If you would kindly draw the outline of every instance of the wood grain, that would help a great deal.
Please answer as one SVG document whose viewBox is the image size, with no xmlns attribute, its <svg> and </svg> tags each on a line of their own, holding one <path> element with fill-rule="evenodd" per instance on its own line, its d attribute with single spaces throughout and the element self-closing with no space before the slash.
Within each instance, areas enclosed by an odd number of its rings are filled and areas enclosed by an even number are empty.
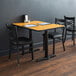
<svg viewBox="0 0 76 76">
<path fill-rule="evenodd" d="M 9 62 L 8 57 L 9 56 L 0 57 L 0 76 L 76 76 L 76 46 L 72 46 L 72 42 L 73 41 L 70 40 L 66 41 L 65 45 L 66 47 L 66 51 L 64 53 L 61 43 L 62 42 L 56 43 L 56 57 L 52 58 L 48 60 L 39 62 L 31 61 L 31 55 L 29 54 L 23 55 L 25 56 L 19 56 L 21 57 L 20 62 L 20 66 L 17 66 L 16 58 L 16 54 L 13 54 L 11 59 Z M 44 56 L 44 52 L 42 48 L 43 47 L 39 47 L 40 49 L 41 50 L 34 53 L 35 55 L 35 60 L 39 58 Z M 49 54 L 53 53 L 52 52 L 52 45 L 49 45 Z"/>
<path fill-rule="evenodd" d="M 26 28 L 29 29 L 37 31 L 41 31 L 51 29 L 57 28 L 64 27 L 64 25 L 54 24 L 41 25 L 38 23 L 45 23 L 47 22 L 39 21 L 30 21 L 32 22 L 24 23 L 13 23 L 13 25 Z M 34 27 L 26 27 L 26 25 L 31 25 L 29 24 L 38 25 Z"/>
</svg>

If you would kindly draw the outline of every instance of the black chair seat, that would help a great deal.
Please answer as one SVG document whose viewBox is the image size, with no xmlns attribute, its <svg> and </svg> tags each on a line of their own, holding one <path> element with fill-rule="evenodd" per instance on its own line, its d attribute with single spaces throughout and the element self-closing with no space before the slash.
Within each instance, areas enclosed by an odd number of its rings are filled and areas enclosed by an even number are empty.
<svg viewBox="0 0 76 76">
<path fill-rule="evenodd" d="M 76 31 L 76 26 L 73 30 L 73 27 L 69 27 L 65 30 L 72 32 L 70 31 Z"/>
<path fill-rule="evenodd" d="M 53 32 L 48 34 L 48 38 L 58 38 L 62 37 L 62 34 L 58 32 Z"/>
<path fill-rule="evenodd" d="M 18 37 L 18 45 L 25 45 L 26 43 L 26 45 L 31 43 L 33 42 L 29 39 L 25 37 Z M 15 40 L 11 41 L 12 44 L 17 45 L 17 41 Z"/>
</svg>

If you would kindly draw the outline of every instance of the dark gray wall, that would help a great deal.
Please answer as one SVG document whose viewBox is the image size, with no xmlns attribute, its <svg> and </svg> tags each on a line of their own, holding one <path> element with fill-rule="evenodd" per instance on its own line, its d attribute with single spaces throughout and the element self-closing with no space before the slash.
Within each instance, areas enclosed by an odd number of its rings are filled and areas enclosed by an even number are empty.
<svg viewBox="0 0 76 76">
<path fill-rule="evenodd" d="M 8 44 L 9 46 L 8 40 L 8 36 L 6 30 L 5 24 L 8 23 L 19 22 L 23 21 L 21 16 L 25 14 L 28 14 L 31 20 L 39 20 L 51 22 L 54 22 L 54 18 L 56 17 L 61 18 L 63 18 L 64 15 L 69 16 L 76 16 L 76 0 L 1 0 L 0 3 L 0 49 L 6 50 L 7 48 L 8 50 Z M 42 35 L 38 32 L 33 32 L 33 37 L 34 35 L 33 40 L 36 42 L 41 42 L 42 40 Z"/>
</svg>

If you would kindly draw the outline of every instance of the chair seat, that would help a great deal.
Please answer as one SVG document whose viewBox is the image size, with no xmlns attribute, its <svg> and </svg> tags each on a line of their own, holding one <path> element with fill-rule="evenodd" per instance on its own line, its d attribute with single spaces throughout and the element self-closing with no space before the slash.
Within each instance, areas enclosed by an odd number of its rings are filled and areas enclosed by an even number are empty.
<svg viewBox="0 0 76 76">
<path fill-rule="evenodd" d="M 69 27 L 65 30 L 72 32 L 70 31 L 76 31 L 76 26 L 73 30 L 73 27 Z"/>
<path fill-rule="evenodd" d="M 58 38 L 62 37 L 62 34 L 58 32 L 53 32 L 48 34 L 48 38 Z"/>
<path fill-rule="evenodd" d="M 33 42 L 29 39 L 25 37 L 19 37 L 18 39 L 18 45 L 22 45 L 26 44 L 26 45 L 31 43 Z M 14 39 L 12 42 L 11 40 L 11 43 L 16 45 L 17 43 L 16 39 L 15 41 Z"/>
</svg>

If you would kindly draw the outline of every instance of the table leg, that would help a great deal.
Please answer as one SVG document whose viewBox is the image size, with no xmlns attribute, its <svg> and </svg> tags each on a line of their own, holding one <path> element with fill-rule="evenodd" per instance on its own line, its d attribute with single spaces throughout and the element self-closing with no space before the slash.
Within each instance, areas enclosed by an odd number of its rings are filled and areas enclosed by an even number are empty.
<svg viewBox="0 0 76 76">
<path fill-rule="evenodd" d="M 52 58 L 56 56 L 53 50 L 53 53 L 50 55 L 48 55 L 48 31 L 46 29 L 45 34 L 45 58 L 47 59 Z"/>
<path fill-rule="evenodd" d="M 29 37 L 32 42 L 32 31 L 32 30 L 29 30 Z M 33 47 L 33 44 L 31 43 L 29 46 L 29 52 L 31 52 L 31 47 Z"/>
<path fill-rule="evenodd" d="M 34 53 L 35 51 L 39 51 L 41 49 L 34 49 L 33 51 L 33 44 L 32 42 L 29 46 L 29 52 L 32 53 L 32 61 L 34 58 Z M 29 30 L 29 37 L 31 41 L 33 41 L 32 38 L 32 30 Z"/>
<path fill-rule="evenodd" d="M 45 58 L 49 59 L 48 58 L 48 31 L 46 29 L 45 34 L 43 38 L 45 39 Z"/>
<path fill-rule="evenodd" d="M 32 61 L 34 59 L 34 55 L 33 48 L 33 43 L 31 43 L 29 46 L 29 52 L 30 52 L 32 56 Z M 29 30 L 29 37 L 32 42 L 32 31 L 32 30 Z"/>
<path fill-rule="evenodd" d="M 44 43 L 45 49 L 44 47 L 45 52 L 45 56 L 44 57 L 37 60 L 38 61 L 49 60 L 47 59 L 57 56 L 55 54 L 49 55 L 48 54 L 48 31 L 46 29 L 43 37 L 45 42 Z"/>
<path fill-rule="evenodd" d="M 32 38 L 32 30 L 29 30 L 29 37 L 31 41 L 33 41 Z M 34 51 L 39 51 L 41 49 L 35 49 L 32 51 L 36 52 Z M 31 47 L 32 46 L 33 48 L 33 44 L 32 43 L 28 46 Z M 32 52 L 30 50 L 29 48 L 29 52 Z"/>
</svg>

